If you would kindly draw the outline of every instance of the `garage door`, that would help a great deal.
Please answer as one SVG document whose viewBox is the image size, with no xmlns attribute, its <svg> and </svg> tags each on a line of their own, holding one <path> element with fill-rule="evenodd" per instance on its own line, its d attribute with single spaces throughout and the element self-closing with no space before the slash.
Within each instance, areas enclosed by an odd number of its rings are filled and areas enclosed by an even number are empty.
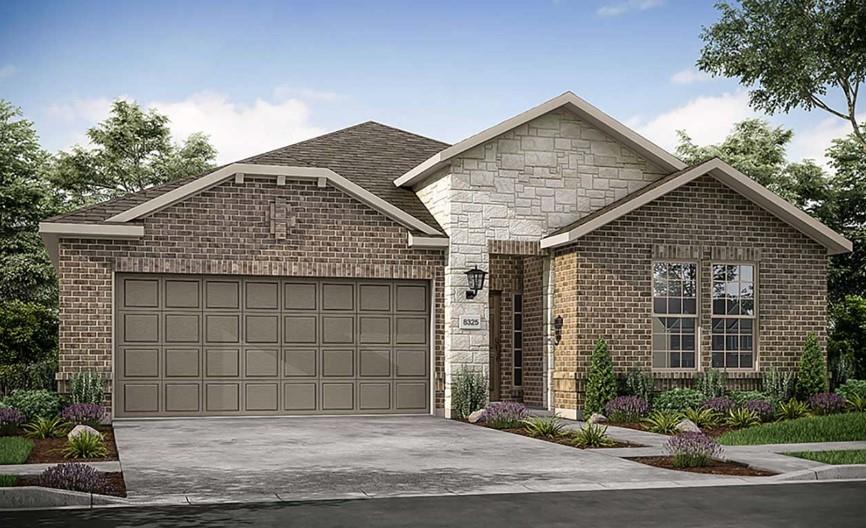
<svg viewBox="0 0 866 528">
<path fill-rule="evenodd" d="M 342 414 L 365 413 L 427 413 L 429 408 L 430 358 L 429 292 L 426 282 L 202 276 L 120 275 L 116 276 L 115 321 L 115 415 L 123 417 L 218 415 Z"/>
</svg>

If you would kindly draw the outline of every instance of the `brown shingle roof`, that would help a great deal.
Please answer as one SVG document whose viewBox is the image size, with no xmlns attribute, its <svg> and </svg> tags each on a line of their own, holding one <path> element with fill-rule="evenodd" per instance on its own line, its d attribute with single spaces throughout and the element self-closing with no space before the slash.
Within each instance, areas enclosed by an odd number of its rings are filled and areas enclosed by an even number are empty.
<svg viewBox="0 0 866 528">
<path fill-rule="evenodd" d="M 440 231 L 442 229 L 413 191 L 393 186 L 394 179 L 448 146 L 448 144 L 370 121 L 244 159 L 238 162 L 260 164 L 328 168 Z M 90 223 L 99 222 L 194 180 L 203 175 L 194 175 L 148 189 L 50 218 L 51 222 Z"/>
</svg>

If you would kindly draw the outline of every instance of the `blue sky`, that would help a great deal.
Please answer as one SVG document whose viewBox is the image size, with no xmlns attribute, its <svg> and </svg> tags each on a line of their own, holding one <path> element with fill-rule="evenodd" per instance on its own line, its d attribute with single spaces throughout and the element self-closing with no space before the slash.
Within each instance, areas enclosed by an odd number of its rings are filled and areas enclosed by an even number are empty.
<svg viewBox="0 0 866 528">
<path fill-rule="evenodd" d="M 721 140 L 733 122 L 751 115 L 745 92 L 731 79 L 707 79 L 692 69 L 700 48 L 699 29 L 718 18 L 711 3 L 685 0 L 588 0 L 467 2 L 433 1 L 378 2 L 200 1 L 153 1 L 73 2 L 4 1 L 0 6 L 0 97 L 14 102 L 36 124 L 45 147 L 52 151 L 85 141 L 84 130 L 105 117 L 111 100 L 122 96 L 168 113 L 178 140 L 197 130 L 209 134 L 220 151 L 220 161 L 228 161 L 370 119 L 450 142 L 457 141 L 569 89 L 667 148 L 673 148 L 675 128 L 686 128 L 700 144 Z M 774 116 L 772 122 L 796 130 L 791 158 L 819 157 L 832 138 L 847 133 L 846 124 L 819 112 Z"/>
</svg>

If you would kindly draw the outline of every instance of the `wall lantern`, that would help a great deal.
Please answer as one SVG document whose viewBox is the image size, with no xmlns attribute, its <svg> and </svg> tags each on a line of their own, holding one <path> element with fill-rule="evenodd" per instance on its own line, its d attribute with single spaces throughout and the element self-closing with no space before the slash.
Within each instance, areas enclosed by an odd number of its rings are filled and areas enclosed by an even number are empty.
<svg viewBox="0 0 866 528">
<path fill-rule="evenodd" d="M 562 316 L 557 316 L 554 321 L 555 339 L 555 344 L 559 344 L 562 338 L 563 319 Z"/>
<path fill-rule="evenodd" d="M 476 297 L 477 292 L 483 289 L 485 278 L 488 272 L 478 269 L 477 264 L 473 269 L 466 272 L 468 280 L 469 289 L 466 293 L 466 299 L 472 299 Z"/>
</svg>

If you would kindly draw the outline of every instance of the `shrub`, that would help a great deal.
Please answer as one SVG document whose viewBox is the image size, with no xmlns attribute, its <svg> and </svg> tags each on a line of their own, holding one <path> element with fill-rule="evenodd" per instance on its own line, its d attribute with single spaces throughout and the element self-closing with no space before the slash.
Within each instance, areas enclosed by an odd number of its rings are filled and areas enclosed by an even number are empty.
<svg viewBox="0 0 866 528">
<path fill-rule="evenodd" d="M 13 464 L 21 464 L 25 463 L 33 447 L 33 441 L 16 436 L 10 436 L 8 437 L 0 437 L 0 465 Z"/>
<path fill-rule="evenodd" d="M 827 392 L 814 394 L 809 400 L 808 405 L 814 413 L 819 415 L 830 414 L 843 411 L 846 405 L 846 400 L 840 395 Z"/>
<path fill-rule="evenodd" d="M 725 414 L 733 408 L 736 407 L 734 401 L 726 397 L 718 397 L 716 398 L 712 398 L 704 402 L 703 408 L 722 414 Z"/>
<path fill-rule="evenodd" d="M 762 380 L 763 392 L 770 400 L 777 403 L 782 401 L 786 401 L 794 396 L 796 377 L 794 371 L 780 371 L 777 367 L 772 367 L 765 372 Z M 760 398 L 749 398 L 752 399 L 762 399 Z"/>
<path fill-rule="evenodd" d="M 15 390 L 11 396 L 7 397 L 5 403 L 9 406 L 17 409 L 24 414 L 29 421 L 40 417 L 53 417 L 57 415 L 60 409 L 61 404 L 61 400 L 58 394 L 54 392 L 46 390 Z"/>
<path fill-rule="evenodd" d="M 76 373 L 70 380 L 71 390 L 71 403 L 90 404 L 102 404 L 104 399 L 104 393 L 105 379 L 102 374 L 90 371 Z"/>
<path fill-rule="evenodd" d="M 678 411 L 682 411 L 688 408 L 700 408 L 703 404 L 705 400 L 703 393 L 695 389 L 683 388 L 675 388 L 659 394 L 654 403 L 654 408 L 661 410 Z"/>
<path fill-rule="evenodd" d="M 537 416 L 526 419 L 522 423 L 529 435 L 538 438 L 556 438 L 562 436 L 565 432 L 565 424 L 558 416 Z"/>
<path fill-rule="evenodd" d="M 763 400 L 749 400 L 743 403 L 742 408 L 754 412 L 763 421 L 770 419 L 774 413 L 774 407 L 770 402 Z"/>
<path fill-rule="evenodd" d="M 94 493 L 101 493 L 108 489 L 107 480 L 104 475 L 89 465 L 75 462 L 67 462 L 50 467 L 39 475 L 39 485 L 52 488 Z"/>
<path fill-rule="evenodd" d="M 848 380 L 847 382 L 836 389 L 836 393 L 848 399 L 855 395 L 866 399 L 866 380 Z"/>
<path fill-rule="evenodd" d="M 702 467 L 708 465 L 712 459 L 722 456 L 723 451 L 720 445 L 714 440 L 703 433 L 693 432 L 685 432 L 670 438 L 667 442 L 665 448 L 672 458 L 673 465 L 678 468 L 695 467 Z"/>
<path fill-rule="evenodd" d="M 49 358 L 57 348 L 57 336 L 58 320 L 56 310 L 47 307 L 42 304 L 17 300 L 11 300 L 0 303 L 0 364 L 24 364 L 36 362 Z"/>
<path fill-rule="evenodd" d="M 527 409 L 523 404 L 516 402 L 494 402 L 486 407 L 479 421 L 484 423 L 488 426 L 497 429 L 504 429 L 517 428 L 522 425 L 522 421 L 528 418 L 529 414 Z"/>
<path fill-rule="evenodd" d="M 700 428 L 710 427 L 709 428 L 717 426 L 720 420 L 720 413 L 710 408 L 698 409 L 687 408 L 683 414 L 685 418 L 691 421 Z"/>
<path fill-rule="evenodd" d="M 818 343 L 817 337 L 814 333 L 810 333 L 807 337 L 801 358 L 797 378 L 797 392 L 800 397 L 804 398 L 808 398 L 816 394 L 828 391 L 827 371 L 823 354 Z"/>
<path fill-rule="evenodd" d="M 791 420 L 801 418 L 806 416 L 809 414 L 809 410 L 806 404 L 795 399 L 790 400 L 779 404 L 776 413 L 777 419 L 782 420 Z"/>
<path fill-rule="evenodd" d="M 644 398 L 637 396 L 618 396 L 608 402 L 605 406 L 605 414 L 611 421 L 618 422 L 635 422 L 646 416 L 649 411 L 649 405 Z"/>
<path fill-rule="evenodd" d="M 100 424 L 105 414 L 104 408 L 100 404 L 84 403 L 75 403 L 64 408 L 60 415 L 63 420 L 75 425 L 82 424 L 94 427 Z"/>
<path fill-rule="evenodd" d="M 728 425 L 735 428 L 742 428 L 760 424 L 761 420 L 758 414 L 754 411 L 744 408 L 737 408 L 729 411 L 725 422 Z"/>
<path fill-rule="evenodd" d="M 696 378 L 695 383 L 696 388 L 703 394 L 705 399 L 720 397 L 725 395 L 727 379 L 727 374 L 715 369 L 708 369 L 703 372 L 699 373 Z"/>
<path fill-rule="evenodd" d="M 866 398 L 858 395 L 854 395 L 849 398 L 846 401 L 849 408 L 852 412 L 866 412 Z"/>
<path fill-rule="evenodd" d="M 673 434 L 677 432 L 677 426 L 681 419 L 681 414 L 677 412 L 655 410 L 646 418 L 642 421 L 647 425 L 649 431 L 661 434 Z"/>
<path fill-rule="evenodd" d="M 768 395 L 760 391 L 752 390 L 748 390 L 746 391 L 733 391 L 729 394 L 731 398 L 737 406 L 742 406 L 746 401 L 755 400 L 764 400 L 771 401 Z"/>
<path fill-rule="evenodd" d="M 11 436 L 15 434 L 17 430 L 25 421 L 25 417 L 19 410 L 12 408 L 0 408 L 0 436 Z"/>
<path fill-rule="evenodd" d="M 625 389 L 626 395 L 636 396 L 642 398 L 648 402 L 652 400 L 654 385 L 654 380 L 651 375 L 646 373 L 638 367 L 634 367 L 628 371 L 625 381 Z"/>
<path fill-rule="evenodd" d="M 105 457 L 108 452 L 101 434 L 84 431 L 69 439 L 63 451 L 65 458 L 79 458 L 84 459 Z"/>
<path fill-rule="evenodd" d="M 605 339 L 599 339 L 596 343 L 593 351 L 587 381 L 585 397 L 584 413 L 595 413 L 602 412 L 606 403 L 616 397 L 617 385 L 613 370 L 612 360 Z"/>
<path fill-rule="evenodd" d="M 69 430 L 69 424 L 64 421 L 59 417 L 50 418 L 46 418 L 40 417 L 29 423 L 24 426 L 25 435 L 30 438 L 42 439 L 60 437 L 66 434 Z"/>
<path fill-rule="evenodd" d="M 483 372 L 463 368 L 455 375 L 452 390 L 452 397 L 454 404 L 454 408 L 459 418 L 465 418 L 474 411 L 484 408 L 487 402 L 488 395 L 487 380 Z"/>
<path fill-rule="evenodd" d="M 613 445 L 613 440 L 606 435 L 607 427 L 600 424 L 590 424 L 588 423 L 573 433 L 573 444 L 582 448 L 596 448 L 607 447 Z"/>
<path fill-rule="evenodd" d="M 38 389 L 55 390 L 55 375 L 57 368 L 57 356 L 53 354 L 48 358 L 40 361 L 29 363 L 20 363 L 0 364 L 0 394 L 8 394 L 16 390 L 25 389 Z"/>
</svg>

